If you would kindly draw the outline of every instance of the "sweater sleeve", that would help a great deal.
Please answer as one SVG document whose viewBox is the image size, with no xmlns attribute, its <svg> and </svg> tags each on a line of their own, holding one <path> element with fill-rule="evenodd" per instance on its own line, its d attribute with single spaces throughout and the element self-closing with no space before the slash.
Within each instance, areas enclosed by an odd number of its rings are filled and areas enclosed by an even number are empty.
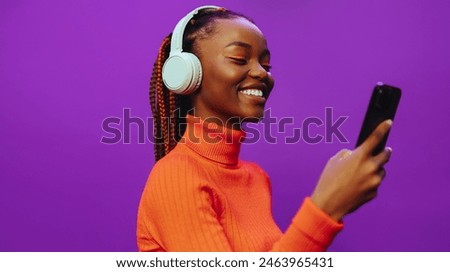
<svg viewBox="0 0 450 272">
<path fill-rule="evenodd" d="M 275 243 L 270 251 L 299 252 L 317 252 L 326 251 L 336 236 L 343 228 L 343 222 L 337 222 L 313 203 L 310 197 L 306 197 L 303 202 L 302 205 L 292 220 L 290 225 L 286 231 L 276 243 Z M 271 191 L 270 176 L 261 168 L 258 165 L 254 164 L 257 170 L 265 177 L 267 184 Z"/>
<path fill-rule="evenodd" d="M 314 204 L 308 196 L 304 201 L 301 207 L 294 217 L 291 224 L 281 238 L 273 246 L 272 251 L 325 251 L 329 246 L 337 234 L 343 227 L 343 223 L 335 221 L 327 214 Z"/>
</svg>

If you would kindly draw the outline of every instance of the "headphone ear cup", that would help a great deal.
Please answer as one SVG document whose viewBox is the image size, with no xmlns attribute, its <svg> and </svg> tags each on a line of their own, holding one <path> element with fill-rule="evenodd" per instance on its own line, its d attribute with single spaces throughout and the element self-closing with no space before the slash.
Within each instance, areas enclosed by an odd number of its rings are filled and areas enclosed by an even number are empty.
<svg viewBox="0 0 450 272">
<path fill-rule="evenodd" d="M 189 94 L 195 91 L 199 86 L 201 82 L 202 78 L 202 69 L 200 61 L 194 54 L 185 52 L 178 52 L 172 54 L 165 62 L 163 66 L 162 73 L 163 82 L 168 89 L 178 94 Z"/>
<path fill-rule="evenodd" d="M 202 67 L 201 63 L 199 59 L 195 54 L 189 53 L 184 53 L 188 55 L 192 64 L 193 69 L 191 85 L 189 89 L 189 90 L 186 91 L 186 94 L 189 94 L 195 92 L 199 87 L 202 81 L 202 76 L 203 74 Z"/>
</svg>

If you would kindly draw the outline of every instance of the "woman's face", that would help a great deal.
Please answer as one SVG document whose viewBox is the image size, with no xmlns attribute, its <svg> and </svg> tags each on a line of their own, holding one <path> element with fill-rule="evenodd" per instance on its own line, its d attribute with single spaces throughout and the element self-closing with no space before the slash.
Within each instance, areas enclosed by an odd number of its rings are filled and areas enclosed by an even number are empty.
<svg viewBox="0 0 450 272">
<path fill-rule="evenodd" d="M 199 90 L 193 95 L 192 100 L 196 115 L 204 119 L 212 117 L 217 118 L 228 127 L 239 127 L 241 122 L 246 121 L 256 122 L 263 116 L 265 103 L 274 85 L 274 81 L 269 71 L 270 67 L 270 55 L 264 35 L 254 24 L 243 18 L 219 19 L 214 22 L 214 31 L 209 38 L 196 40 L 197 54 L 202 64 L 203 74 L 202 83 Z"/>
</svg>

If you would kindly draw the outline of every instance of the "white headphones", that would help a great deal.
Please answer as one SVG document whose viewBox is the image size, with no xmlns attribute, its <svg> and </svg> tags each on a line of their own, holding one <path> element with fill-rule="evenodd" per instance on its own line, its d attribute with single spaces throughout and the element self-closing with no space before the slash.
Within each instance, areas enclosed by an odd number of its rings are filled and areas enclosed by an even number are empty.
<svg viewBox="0 0 450 272">
<path fill-rule="evenodd" d="M 195 9 L 189 13 L 178 22 L 172 34 L 170 53 L 169 57 L 164 63 L 162 71 L 162 78 L 165 85 L 168 89 L 178 94 L 189 94 L 195 91 L 200 85 L 202 78 L 202 69 L 200 61 L 193 53 L 183 52 L 183 37 L 185 28 L 191 19 L 200 11 L 204 9 L 220 9 L 220 7 L 210 5 L 208 6 L 202 6 Z"/>
</svg>

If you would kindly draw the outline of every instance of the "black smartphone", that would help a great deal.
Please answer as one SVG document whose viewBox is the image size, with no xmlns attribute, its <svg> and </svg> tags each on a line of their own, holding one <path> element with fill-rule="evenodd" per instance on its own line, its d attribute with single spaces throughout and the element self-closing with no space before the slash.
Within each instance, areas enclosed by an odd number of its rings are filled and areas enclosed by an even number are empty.
<svg viewBox="0 0 450 272">
<path fill-rule="evenodd" d="M 379 124 L 388 119 L 393 120 L 400 100 L 401 95 L 401 91 L 399 88 L 391 86 L 381 83 L 377 83 L 373 91 L 358 139 L 356 146 L 361 145 L 374 130 Z M 389 132 L 388 132 L 378 146 L 373 150 L 372 155 L 378 154 L 384 150 L 387 140 Z"/>
</svg>

